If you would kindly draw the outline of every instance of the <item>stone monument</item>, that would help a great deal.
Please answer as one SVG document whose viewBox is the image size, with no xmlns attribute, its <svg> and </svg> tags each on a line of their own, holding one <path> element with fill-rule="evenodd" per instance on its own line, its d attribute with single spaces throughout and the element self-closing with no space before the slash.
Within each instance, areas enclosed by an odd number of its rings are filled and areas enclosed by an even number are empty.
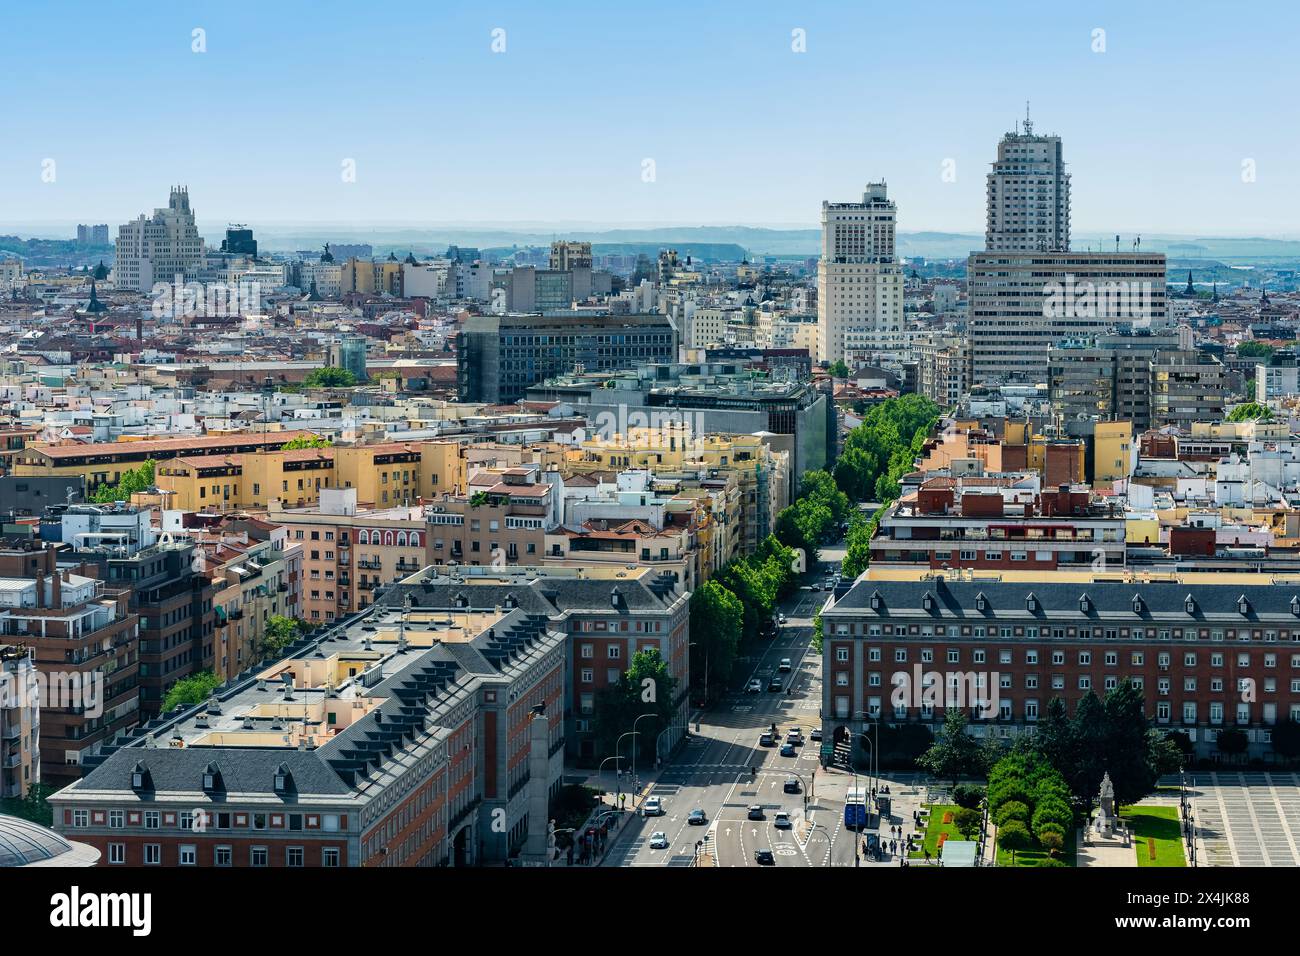
<svg viewBox="0 0 1300 956">
<path fill-rule="evenodd" d="M 1114 789 L 1108 773 L 1104 773 L 1099 795 L 1099 806 L 1094 816 L 1093 828 L 1098 838 L 1108 840 L 1113 837 L 1115 825 Z"/>
</svg>

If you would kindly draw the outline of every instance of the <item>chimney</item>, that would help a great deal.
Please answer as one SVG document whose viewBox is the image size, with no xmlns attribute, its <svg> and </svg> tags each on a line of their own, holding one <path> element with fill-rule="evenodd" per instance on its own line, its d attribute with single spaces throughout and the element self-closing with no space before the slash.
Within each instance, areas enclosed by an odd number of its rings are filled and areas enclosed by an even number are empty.
<svg viewBox="0 0 1300 956">
<path fill-rule="evenodd" d="M 61 573 L 57 571 L 51 576 L 51 607 L 57 609 L 62 607 L 61 595 L 64 576 L 66 572 Z"/>
<path fill-rule="evenodd" d="M 35 577 L 36 585 L 36 608 L 45 608 L 44 584 L 45 582 L 45 575 L 43 571 L 38 570 Z"/>
</svg>

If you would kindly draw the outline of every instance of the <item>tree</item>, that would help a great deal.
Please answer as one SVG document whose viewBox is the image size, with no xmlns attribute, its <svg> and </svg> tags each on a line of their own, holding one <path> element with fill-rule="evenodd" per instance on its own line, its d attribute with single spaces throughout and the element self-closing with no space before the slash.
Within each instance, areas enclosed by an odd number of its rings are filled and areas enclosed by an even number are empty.
<svg viewBox="0 0 1300 956">
<path fill-rule="evenodd" d="M 357 384 L 355 375 L 349 370 L 330 366 L 327 366 L 314 370 L 305 377 L 302 384 L 306 388 L 346 388 L 353 387 Z"/>
<path fill-rule="evenodd" d="M 843 360 L 838 360 L 831 364 L 827 370 L 828 374 L 834 379 L 846 379 L 850 374 L 850 370 Z"/>
<path fill-rule="evenodd" d="M 994 821 L 999 827 L 1014 820 L 1027 824 L 1030 818 L 1030 809 L 1028 805 L 1018 800 L 1009 800 L 999 806 L 993 817 Z"/>
<path fill-rule="evenodd" d="M 176 681 L 169 687 L 160 710 L 165 713 L 179 707 L 192 706 L 206 701 L 221 682 L 213 671 L 204 671 Z"/>
<path fill-rule="evenodd" d="M 963 774 L 980 773 L 984 768 L 980 743 L 966 731 L 969 719 L 964 711 L 952 707 L 946 712 L 944 727 L 935 743 L 917 760 L 917 764 L 937 777 L 950 779 L 955 785 L 957 777 Z"/>
<path fill-rule="evenodd" d="M 137 468 L 122 473 L 116 485 L 99 485 L 90 497 L 93 503 L 111 503 L 118 500 L 129 501 L 132 494 L 149 490 L 155 484 L 155 460 L 149 459 Z"/>
<path fill-rule="evenodd" d="M 1032 848 L 1033 842 L 1024 823 L 1014 819 L 998 829 L 997 837 L 998 845 L 1012 853 L 1012 862 L 1014 865 L 1016 852 Z"/>
<path fill-rule="evenodd" d="M 734 661 L 737 655 L 743 631 L 744 610 L 736 595 L 713 579 L 699 586 L 692 595 L 690 603 L 690 633 L 696 646 L 695 660 L 699 666 L 692 666 L 692 673 L 699 675 L 701 687 L 706 680 L 725 681 L 730 677 Z M 709 689 L 704 686 L 704 694 L 708 695 Z"/>
<path fill-rule="evenodd" d="M 1268 407 L 1257 402 L 1248 402 L 1237 406 L 1229 413 L 1226 420 L 1230 422 L 1259 421 L 1270 421 L 1274 415 Z"/>
<path fill-rule="evenodd" d="M 324 448 L 333 446 L 332 440 L 323 436 L 312 434 L 297 437 L 281 445 L 281 450 L 285 451 L 312 448 Z"/>
<path fill-rule="evenodd" d="M 961 808 L 954 814 L 953 822 L 957 830 L 968 840 L 973 839 L 980 829 L 983 819 L 982 813 L 978 809 L 966 808 Z"/>
<path fill-rule="evenodd" d="M 962 784 L 955 787 L 952 792 L 952 799 L 958 806 L 967 809 L 978 809 L 984 797 L 984 789 L 978 785 Z"/>
<path fill-rule="evenodd" d="M 656 714 L 658 719 L 643 721 L 635 727 L 640 736 L 622 745 L 620 755 L 630 760 L 635 747 L 638 759 L 653 758 L 654 742 L 659 732 L 671 725 L 676 684 L 658 648 L 636 652 L 626 671 L 621 674 L 617 683 L 608 685 L 597 692 L 595 702 L 594 728 L 599 756 L 614 756 L 619 738 L 634 729 L 633 725 L 643 714 Z"/>
<path fill-rule="evenodd" d="M 1040 844 L 1054 856 L 1060 852 L 1064 845 L 1064 837 L 1062 833 L 1054 831 L 1048 831 L 1040 835 L 1039 840 Z"/>
<path fill-rule="evenodd" d="M 1151 745 L 1149 738 L 1150 726 L 1145 714 L 1143 694 L 1126 678 L 1107 694 L 1103 703 L 1105 726 L 1105 772 L 1109 773 L 1115 792 L 1116 801 L 1121 805 L 1137 802 L 1153 790 L 1158 778 L 1157 769 L 1153 764 Z"/>
<path fill-rule="evenodd" d="M 1275 350 L 1273 346 L 1265 342 L 1259 341 L 1248 341 L 1239 344 L 1236 348 L 1236 355 L 1243 357 L 1267 357 L 1272 355 Z"/>
<path fill-rule="evenodd" d="M 262 643 L 259 651 L 262 659 L 272 659 L 280 657 L 288 646 L 296 641 L 306 633 L 309 628 L 306 621 L 276 614 L 268 618 L 264 629 Z"/>
</svg>

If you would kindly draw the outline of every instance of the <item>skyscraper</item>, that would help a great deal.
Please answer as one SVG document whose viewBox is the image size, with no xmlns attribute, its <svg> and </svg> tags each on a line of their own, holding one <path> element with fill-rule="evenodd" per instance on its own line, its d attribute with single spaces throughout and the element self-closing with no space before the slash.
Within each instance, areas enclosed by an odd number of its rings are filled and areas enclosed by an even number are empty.
<svg viewBox="0 0 1300 956">
<path fill-rule="evenodd" d="M 152 217 L 142 216 L 119 227 L 114 268 L 114 283 L 118 288 L 149 292 L 157 282 L 170 283 L 177 274 L 187 279 L 201 266 L 203 257 L 203 241 L 198 233 L 194 215 L 190 208 L 187 189 L 183 187 L 172 187 L 167 208 L 155 209 Z"/>
<path fill-rule="evenodd" d="M 1022 129 L 1005 134 L 999 144 L 997 160 L 987 178 L 987 208 L 986 251 L 1060 252 L 1070 250 L 1070 178 L 1064 167 L 1061 137 L 1035 135 L 1027 113 Z"/>
<path fill-rule="evenodd" d="M 903 321 L 903 271 L 895 256 L 896 205 L 888 199 L 886 183 L 868 183 L 861 202 L 822 203 L 822 247 L 818 270 L 818 361 L 832 363 L 842 359 L 867 359 L 873 353 L 900 351 L 906 345 Z"/>
</svg>

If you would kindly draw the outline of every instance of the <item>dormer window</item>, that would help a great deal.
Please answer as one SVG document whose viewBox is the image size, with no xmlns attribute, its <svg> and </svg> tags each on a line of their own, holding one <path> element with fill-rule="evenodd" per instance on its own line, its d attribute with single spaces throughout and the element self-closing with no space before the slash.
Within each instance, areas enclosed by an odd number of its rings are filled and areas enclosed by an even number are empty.
<svg viewBox="0 0 1300 956">
<path fill-rule="evenodd" d="M 1134 595 L 1132 602 L 1133 612 L 1136 614 L 1141 614 L 1145 607 L 1143 599 L 1140 595 Z"/>
<path fill-rule="evenodd" d="M 875 611 L 880 611 L 883 606 L 883 600 L 878 592 L 873 592 L 870 598 L 870 608 Z"/>
<path fill-rule="evenodd" d="M 214 793 L 224 791 L 224 786 L 220 769 L 215 763 L 209 763 L 205 768 L 202 779 L 202 788 L 207 793 Z"/>
<path fill-rule="evenodd" d="M 1031 592 L 1026 599 L 1026 607 L 1027 611 L 1034 613 L 1039 610 L 1039 605 L 1036 596 Z"/>
<path fill-rule="evenodd" d="M 977 611 L 983 612 L 988 609 L 988 602 L 986 596 L 981 592 L 976 597 L 975 603 Z"/>
<path fill-rule="evenodd" d="M 934 606 L 934 597 L 928 593 L 924 595 L 922 604 L 924 610 L 929 611 L 933 610 Z"/>
<path fill-rule="evenodd" d="M 1079 607 L 1081 612 L 1086 614 L 1090 612 L 1092 608 L 1090 597 L 1084 593 L 1079 599 Z"/>
<path fill-rule="evenodd" d="M 1196 610 L 1196 604 L 1195 600 L 1191 594 L 1188 594 L 1184 600 L 1185 611 L 1189 614 L 1194 614 Z"/>
<path fill-rule="evenodd" d="M 292 793 L 294 788 L 293 777 L 286 764 L 281 764 L 277 769 L 274 776 L 274 789 L 276 793 L 282 795 Z"/>
<path fill-rule="evenodd" d="M 1244 594 L 1238 598 L 1237 606 L 1239 614 L 1246 615 L 1250 613 L 1250 603 Z"/>
<path fill-rule="evenodd" d="M 1291 613 L 1296 616 L 1300 616 L 1300 594 L 1292 597 L 1290 604 Z"/>
<path fill-rule="evenodd" d="M 131 786 L 134 791 L 139 792 L 147 792 L 153 789 L 150 771 L 143 762 L 137 762 L 133 769 L 131 776 Z"/>
</svg>

